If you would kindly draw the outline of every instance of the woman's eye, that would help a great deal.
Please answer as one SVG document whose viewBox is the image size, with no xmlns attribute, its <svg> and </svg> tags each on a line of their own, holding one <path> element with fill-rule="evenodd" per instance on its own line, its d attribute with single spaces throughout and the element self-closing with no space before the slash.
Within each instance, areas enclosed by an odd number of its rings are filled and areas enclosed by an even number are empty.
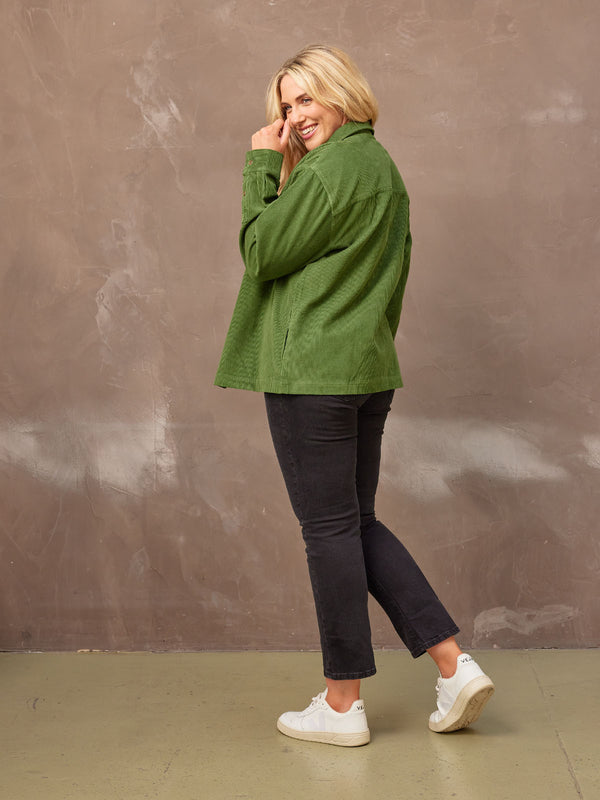
<svg viewBox="0 0 600 800">
<path fill-rule="evenodd" d="M 311 102 L 311 99 L 309 98 L 303 98 L 301 102 L 303 103 L 301 104 L 307 104 Z"/>
</svg>

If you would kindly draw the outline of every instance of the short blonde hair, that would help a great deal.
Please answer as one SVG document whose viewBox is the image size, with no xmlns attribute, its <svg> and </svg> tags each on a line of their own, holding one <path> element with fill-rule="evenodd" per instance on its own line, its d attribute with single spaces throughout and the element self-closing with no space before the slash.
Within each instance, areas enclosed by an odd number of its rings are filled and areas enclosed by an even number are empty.
<svg viewBox="0 0 600 800">
<path fill-rule="evenodd" d="M 315 44 L 306 47 L 285 62 L 272 78 L 267 90 L 266 101 L 267 120 L 270 124 L 282 116 L 280 84 L 285 74 L 290 75 L 312 98 L 325 107 L 341 111 L 348 121 L 369 122 L 375 124 L 378 114 L 377 102 L 367 81 L 352 60 L 344 51 L 327 45 Z M 279 188 L 282 188 L 294 167 L 307 152 L 303 141 L 293 129 L 284 156 Z"/>
</svg>

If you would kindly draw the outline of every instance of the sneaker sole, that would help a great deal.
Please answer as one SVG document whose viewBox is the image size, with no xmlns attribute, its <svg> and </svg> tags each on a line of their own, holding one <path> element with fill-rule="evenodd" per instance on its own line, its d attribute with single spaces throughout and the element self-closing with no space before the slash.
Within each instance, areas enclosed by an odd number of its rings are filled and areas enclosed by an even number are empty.
<svg viewBox="0 0 600 800">
<path fill-rule="evenodd" d="M 433 731 L 439 733 L 446 733 L 461 729 L 466 727 L 478 719 L 485 705 L 494 692 L 495 688 L 490 678 L 486 676 L 480 676 L 469 682 L 460 692 L 454 704 L 444 719 L 439 722 L 429 722 L 429 728 Z"/>
<path fill-rule="evenodd" d="M 290 728 L 278 720 L 277 725 L 278 730 L 285 735 L 297 739 L 347 747 L 361 746 L 370 743 L 370 730 L 354 733 L 328 732 L 318 731 L 301 731 Z"/>
</svg>

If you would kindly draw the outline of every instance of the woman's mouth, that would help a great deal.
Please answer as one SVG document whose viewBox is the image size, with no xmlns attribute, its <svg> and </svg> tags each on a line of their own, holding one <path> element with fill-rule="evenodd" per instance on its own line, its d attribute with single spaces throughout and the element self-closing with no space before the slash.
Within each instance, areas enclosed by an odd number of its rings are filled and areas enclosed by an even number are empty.
<svg viewBox="0 0 600 800">
<path fill-rule="evenodd" d="M 301 129 L 300 130 L 300 134 L 304 140 L 305 140 L 311 137 L 318 126 L 314 124 Z"/>
</svg>

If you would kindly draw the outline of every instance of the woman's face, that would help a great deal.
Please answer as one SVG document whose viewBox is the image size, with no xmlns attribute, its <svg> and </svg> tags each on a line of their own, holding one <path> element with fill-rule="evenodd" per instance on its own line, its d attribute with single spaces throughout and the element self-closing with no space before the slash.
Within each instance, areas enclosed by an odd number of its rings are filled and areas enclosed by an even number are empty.
<svg viewBox="0 0 600 800">
<path fill-rule="evenodd" d="M 343 114 L 339 111 L 327 108 L 311 98 L 304 88 L 298 85 L 289 74 L 285 74 L 280 83 L 281 104 L 283 116 L 289 120 L 291 126 L 303 141 L 308 151 L 313 150 L 328 140 L 333 133 L 337 129 L 347 121 Z"/>
</svg>

